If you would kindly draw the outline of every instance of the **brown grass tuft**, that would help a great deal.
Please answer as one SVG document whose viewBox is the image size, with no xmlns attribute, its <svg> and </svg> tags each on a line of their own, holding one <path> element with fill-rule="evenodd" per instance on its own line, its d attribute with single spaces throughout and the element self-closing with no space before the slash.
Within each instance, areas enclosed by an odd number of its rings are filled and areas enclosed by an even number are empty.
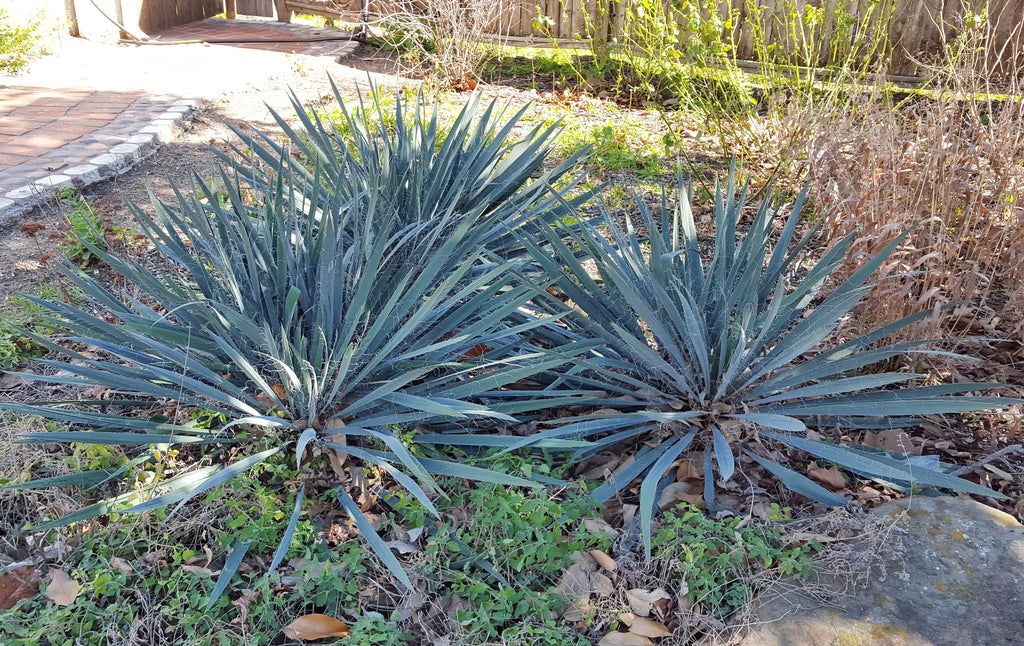
<svg viewBox="0 0 1024 646">
<path fill-rule="evenodd" d="M 964 28 L 958 40 L 947 44 L 945 58 L 933 67 L 928 94 L 866 92 L 841 113 L 818 117 L 814 135 L 806 143 L 807 172 L 820 212 L 829 214 L 824 230 L 834 240 L 858 228 L 860 235 L 848 272 L 878 251 L 902 231 L 913 230 L 880 271 L 885 278 L 859 313 L 859 323 L 867 327 L 879 326 L 926 308 L 936 313 L 917 326 L 903 332 L 904 338 L 928 336 L 956 337 L 969 333 L 1019 333 L 1024 325 L 1024 176 L 1024 100 L 1021 96 L 1024 68 L 1018 67 L 1008 74 L 1006 61 L 1020 61 L 1016 52 L 993 51 L 990 28 L 983 24 Z"/>
</svg>

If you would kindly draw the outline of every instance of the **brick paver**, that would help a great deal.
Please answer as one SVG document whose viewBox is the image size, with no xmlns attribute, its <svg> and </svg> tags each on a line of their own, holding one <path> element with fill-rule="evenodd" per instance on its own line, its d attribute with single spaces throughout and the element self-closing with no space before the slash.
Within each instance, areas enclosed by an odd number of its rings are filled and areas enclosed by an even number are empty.
<svg viewBox="0 0 1024 646">
<path fill-rule="evenodd" d="M 264 42 L 223 45 L 251 49 L 257 49 L 287 54 L 294 53 L 309 56 L 338 56 L 343 54 L 350 48 L 347 40 L 323 40 L 311 42 L 286 42 L 282 43 L 268 42 L 272 39 L 287 39 L 291 40 L 325 38 L 344 36 L 345 32 L 336 29 L 318 28 L 300 24 L 291 24 L 267 21 L 233 20 L 211 18 L 201 22 L 186 24 L 159 33 L 156 39 L 162 41 L 178 41 L 240 39 L 258 39 Z"/>
<path fill-rule="evenodd" d="M 13 88 L 0 91 L 0 196 L 24 185 L 26 178 L 53 173 L 85 163 L 92 158 L 107 152 L 111 146 L 89 136 L 103 128 L 105 135 L 124 141 L 147 123 L 158 117 L 176 97 L 170 97 L 156 106 L 141 92 L 116 92 L 53 88 Z M 124 114 L 138 102 L 139 111 Z"/>
<path fill-rule="evenodd" d="M 225 84 L 255 83 L 275 65 L 281 69 L 277 53 L 297 53 L 310 56 L 339 56 L 352 49 L 352 43 L 344 40 L 316 40 L 312 42 L 274 42 L 270 40 L 332 37 L 345 33 L 335 30 L 257 20 L 208 19 L 153 35 L 154 40 L 164 43 L 233 39 L 258 39 L 265 42 L 209 45 L 220 48 L 232 48 L 239 55 L 227 57 L 234 61 L 227 69 L 211 69 L 206 47 L 198 45 L 168 45 L 133 47 L 105 47 L 80 41 L 68 43 L 69 59 L 54 58 L 54 63 L 31 78 L 41 79 L 41 83 L 18 85 L 18 79 L 0 79 L 0 221 L 24 211 L 52 194 L 53 189 L 70 184 L 85 185 L 123 172 L 168 138 L 199 97 L 217 95 Z"/>
</svg>

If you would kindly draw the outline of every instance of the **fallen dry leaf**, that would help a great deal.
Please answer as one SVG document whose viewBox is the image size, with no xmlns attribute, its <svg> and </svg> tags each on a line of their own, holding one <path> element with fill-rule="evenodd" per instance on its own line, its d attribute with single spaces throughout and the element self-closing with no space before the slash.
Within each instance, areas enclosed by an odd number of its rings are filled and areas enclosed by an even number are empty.
<svg viewBox="0 0 1024 646">
<path fill-rule="evenodd" d="M 50 575 L 46 588 L 46 597 L 58 605 L 66 607 L 72 604 L 78 596 L 79 590 L 79 584 L 62 570 L 55 569 L 50 571 Z"/>
<path fill-rule="evenodd" d="M 562 612 L 562 621 L 572 624 L 586 621 L 588 617 L 593 617 L 594 611 L 589 598 L 581 598 L 576 600 Z"/>
<path fill-rule="evenodd" d="M 599 479 L 611 477 L 613 471 L 617 469 L 621 458 L 617 456 L 607 455 L 600 455 L 593 458 L 588 462 L 593 466 L 590 466 L 584 471 L 579 474 L 583 479 Z"/>
<path fill-rule="evenodd" d="M 619 619 L 628 627 L 630 632 L 652 638 L 667 637 L 673 634 L 663 623 L 637 616 L 633 613 L 625 612 L 618 615 Z"/>
<path fill-rule="evenodd" d="M 220 570 L 214 571 L 201 566 L 191 565 L 182 565 L 181 569 L 194 574 L 212 577 L 220 574 Z"/>
<path fill-rule="evenodd" d="M 703 481 L 688 480 L 671 483 L 664 488 L 657 504 L 658 508 L 663 511 L 674 507 L 681 502 L 685 502 L 691 504 L 698 500 L 703 501 Z"/>
<path fill-rule="evenodd" d="M 676 477 L 677 481 L 699 480 L 703 480 L 704 476 L 703 467 L 687 460 L 680 462 L 676 472 Z"/>
<path fill-rule="evenodd" d="M 125 560 L 115 556 L 110 559 L 110 565 L 122 573 L 127 575 L 133 573 L 133 569 L 131 565 Z"/>
<path fill-rule="evenodd" d="M 588 534 L 599 537 L 606 536 L 614 537 L 616 534 L 616 530 L 607 522 L 601 518 L 585 518 L 583 521 L 584 526 Z"/>
<path fill-rule="evenodd" d="M 590 579 L 590 574 L 595 571 L 595 566 L 592 560 L 582 560 L 575 563 L 567 569 L 560 578 L 554 589 L 556 593 L 569 598 L 585 598 L 589 596 L 591 586 Z"/>
<path fill-rule="evenodd" d="M 282 629 L 285 636 L 291 639 L 310 640 L 317 640 L 329 637 L 346 637 L 349 633 L 349 626 L 345 623 L 332 617 L 321 614 L 309 614 L 298 618 Z"/>
<path fill-rule="evenodd" d="M 887 451 L 898 453 L 905 453 L 911 455 L 921 455 L 921 446 L 914 443 L 909 435 L 902 430 L 894 429 L 890 429 L 878 432 L 866 431 L 863 443 L 867 446 L 884 449 Z"/>
<path fill-rule="evenodd" d="M 788 533 L 784 535 L 785 540 L 787 544 L 800 543 L 806 543 L 812 541 L 816 541 L 820 543 L 827 543 L 836 542 L 842 540 L 841 538 L 818 533 L 795 531 L 797 532 Z"/>
<path fill-rule="evenodd" d="M 420 550 L 417 546 L 407 541 L 395 540 L 390 541 L 385 541 L 384 544 L 389 548 L 394 550 L 400 554 L 404 555 L 419 552 Z"/>
<path fill-rule="evenodd" d="M 332 447 L 324 447 L 323 452 L 327 455 L 333 471 L 340 477 L 345 477 L 346 474 L 344 466 L 347 458 L 347 454 L 339 450 Z M 342 433 L 331 433 L 330 430 L 344 428 L 345 424 L 340 418 L 330 418 L 324 426 L 325 435 L 324 440 L 341 445 L 345 445 L 347 441 L 346 435 Z"/>
<path fill-rule="evenodd" d="M 271 387 L 277 397 L 287 406 L 288 402 L 287 394 L 285 389 L 282 384 L 275 384 Z"/>
<path fill-rule="evenodd" d="M 604 551 L 596 549 L 593 549 L 588 552 L 596 561 L 600 567 L 610 572 L 614 572 L 617 567 L 616 561 Z"/>
<path fill-rule="evenodd" d="M 108 393 L 110 393 L 111 389 L 101 386 L 93 386 L 82 391 L 82 399 L 97 400 L 108 399 Z"/>
<path fill-rule="evenodd" d="M 623 526 L 628 526 L 635 516 L 639 509 L 639 505 L 627 504 L 622 504 L 622 522 Z"/>
<path fill-rule="evenodd" d="M 653 646 L 653 642 L 648 637 L 635 633 L 629 633 L 613 632 L 604 636 L 600 641 L 598 646 Z"/>
<path fill-rule="evenodd" d="M 591 592 L 601 597 L 611 596 L 615 591 L 615 587 L 611 579 L 605 575 L 598 572 L 592 572 L 590 576 Z"/>
<path fill-rule="evenodd" d="M 639 589 L 631 589 L 626 592 L 627 600 L 633 613 L 640 617 L 648 617 L 656 606 L 663 612 L 668 607 L 671 597 L 663 588 L 658 588 L 653 590 Z"/>
<path fill-rule="evenodd" d="M 24 386 L 29 383 L 29 379 L 17 373 L 6 373 L 0 377 L 0 390 L 13 390 Z"/>
<path fill-rule="evenodd" d="M 40 576 L 32 565 L 20 565 L 0 575 L 0 609 L 8 610 L 14 607 L 20 600 L 33 597 L 38 593 Z"/>
<path fill-rule="evenodd" d="M 812 462 L 808 465 L 807 472 L 809 477 L 832 490 L 837 491 L 845 488 L 847 483 L 840 472 L 834 467 L 823 468 Z"/>
<path fill-rule="evenodd" d="M 689 586 L 684 578 L 680 582 L 679 588 L 676 594 L 677 607 L 682 614 L 686 614 L 691 610 L 692 604 L 687 599 L 689 591 Z M 659 616 L 663 618 L 667 614 L 668 606 L 666 605 L 663 610 L 660 606 L 655 606 L 659 611 Z"/>
<path fill-rule="evenodd" d="M 231 624 L 244 625 L 246 624 L 250 604 L 259 596 L 259 592 L 249 589 L 243 589 L 238 599 L 232 600 L 231 604 L 239 610 L 239 616 L 232 620 Z"/>
</svg>

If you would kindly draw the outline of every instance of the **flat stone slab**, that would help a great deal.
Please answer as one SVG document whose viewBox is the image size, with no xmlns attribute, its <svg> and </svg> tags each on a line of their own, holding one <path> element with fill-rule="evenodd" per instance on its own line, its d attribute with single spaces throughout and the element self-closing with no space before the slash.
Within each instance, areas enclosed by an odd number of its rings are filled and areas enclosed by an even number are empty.
<svg viewBox="0 0 1024 646">
<path fill-rule="evenodd" d="M 893 534 L 903 548 L 882 558 L 886 576 L 873 577 L 852 596 L 840 598 L 843 607 L 824 607 L 808 596 L 795 591 L 766 602 L 755 610 L 759 624 L 741 641 L 742 646 L 1007 646 L 1024 644 L 1024 528 L 1012 516 L 964 497 L 921 497 L 890 502 L 870 512 L 891 519 Z"/>
</svg>

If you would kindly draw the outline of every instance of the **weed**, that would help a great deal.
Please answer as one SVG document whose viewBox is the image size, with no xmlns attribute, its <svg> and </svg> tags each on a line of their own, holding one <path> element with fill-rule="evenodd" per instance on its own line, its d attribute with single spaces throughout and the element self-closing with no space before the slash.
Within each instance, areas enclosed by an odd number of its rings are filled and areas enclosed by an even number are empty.
<svg viewBox="0 0 1024 646">
<path fill-rule="evenodd" d="M 480 639 L 495 638 L 507 631 L 526 637 L 537 634 L 537 626 L 529 627 L 536 618 L 560 613 L 567 601 L 553 589 L 559 578 L 572 563 L 572 554 L 595 548 L 609 549 L 609 539 L 587 534 L 580 520 L 596 513 L 595 503 L 583 492 L 557 491 L 544 496 L 483 482 L 475 488 L 458 490 L 444 506 L 439 506 L 442 518 L 452 518 L 433 531 L 424 550 L 424 561 L 430 564 L 425 578 L 436 581 L 431 591 L 442 597 L 458 597 L 469 602 L 456 612 L 455 618 L 468 634 Z M 513 469 L 524 475 L 550 473 L 550 461 L 515 458 L 513 463 L 499 463 L 492 466 L 499 471 Z M 484 569 L 494 569 L 490 576 Z M 527 640 L 519 643 L 541 643 Z"/>
<path fill-rule="evenodd" d="M 504 644 L 508 646 L 591 646 L 592 642 L 581 634 L 573 627 L 565 626 L 563 622 L 535 620 L 531 622 L 524 622 L 506 630 L 502 636 Z"/>
<path fill-rule="evenodd" d="M 394 623 L 387 622 L 382 614 L 369 611 L 351 626 L 351 631 L 344 643 L 349 646 L 401 646 L 414 639 L 414 635 L 403 632 L 396 627 Z"/>
<path fill-rule="evenodd" d="M 71 209 L 65 213 L 69 224 L 59 228 L 65 233 L 59 245 L 63 254 L 71 261 L 84 268 L 96 260 L 96 250 L 106 251 L 110 240 L 117 238 L 125 239 L 130 232 L 117 224 L 112 218 L 97 211 L 85 200 L 77 189 L 70 187 L 63 187 L 58 192 L 58 198 Z"/>
<path fill-rule="evenodd" d="M 0 613 L 0 642 L 12 646 L 79 644 L 83 646 L 103 646 L 114 640 L 138 639 L 150 643 L 201 646 L 239 644 L 258 646 L 271 643 L 289 621 L 306 613 L 333 613 L 358 606 L 359 579 L 366 571 L 361 548 L 353 543 L 338 546 L 330 555 L 310 553 L 297 536 L 288 555 L 288 576 L 267 577 L 260 571 L 239 575 L 240 592 L 231 597 L 223 596 L 208 608 L 218 562 L 210 562 L 210 545 L 232 543 L 242 533 L 254 540 L 250 553 L 254 559 L 269 559 L 273 548 L 273 533 L 281 531 L 282 518 L 267 507 L 285 503 L 275 500 L 274 489 L 256 482 L 233 482 L 212 491 L 196 514 L 196 508 L 186 510 L 181 518 L 164 527 L 136 522 L 129 516 L 112 515 L 104 525 L 84 523 L 78 529 L 78 546 L 59 566 L 81 585 L 77 600 L 66 608 L 34 599 L 23 601 L 16 612 Z M 354 624 L 355 644 L 402 644 L 406 636 L 371 615 Z M 296 535 L 316 531 L 305 520 L 296 527 Z M 243 526 L 234 523 L 240 513 L 248 519 Z"/>
<path fill-rule="evenodd" d="M 603 171 L 622 170 L 638 172 L 644 179 L 661 179 L 666 172 L 661 163 L 660 149 L 663 138 L 658 134 L 638 125 L 611 121 L 601 125 L 582 127 L 574 127 L 564 131 L 558 142 L 558 149 L 565 155 L 576 154 L 589 147 L 591 165 Z"/>
<path fill-rule="evenodd" d="M 755 590 L 752 586 L 759 574 L 769 572 L 803 579 L 813 571 L 812 556 L 819 549 L 815 542 L 801 547 L 787 548 L 776 533 L 736 517 L 714 521 L 692 506 L 680 503 L 674 511 L 668 511 L 652 542 L 654 568 L 660 568 L 667 581 L 684 581 L 686 602 L 693 608 L 719 618 L 725 618 L 748 602 Z"/>
<path fill-rule="evenodd" d="M 285 59 L 289 64 L 292 73 L 296 76 L 303 76 L 308 70 L 307 60 L 305 56 L 292 51 L 293 52 L 285 54 Z"/>
</svg>

